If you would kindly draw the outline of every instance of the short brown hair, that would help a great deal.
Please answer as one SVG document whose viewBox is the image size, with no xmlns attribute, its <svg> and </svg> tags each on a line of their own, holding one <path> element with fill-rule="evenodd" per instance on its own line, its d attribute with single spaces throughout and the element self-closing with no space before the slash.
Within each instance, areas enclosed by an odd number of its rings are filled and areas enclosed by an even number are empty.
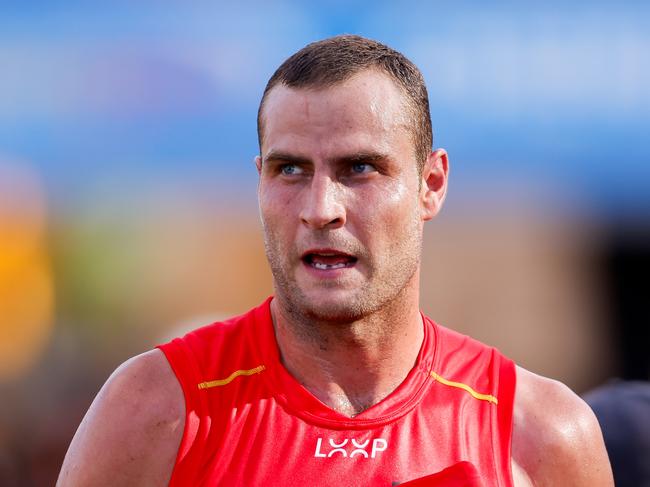
<svg viewBox="0 0 650 487">
<path fill-rule="evenodd" d="M 340 35 L 309 44 L 283 62 L 268 81 L 260 103 L 257 120 L 258 138 L 261 152 L 263 127 L 262 113 L 265 100 L 272 88 L 279 84 L 292 88 L 325 88 L 345 81 L 363 70 L 375 68 L 385 73 L 403 89 L 408 107 L 411 113 L 413 143 L 420 173 L 432 146 L 433 140 L 428 95 L 422 74 L 416 66 L 402 54 L 379 42 L 355 35 Z"/>
</svg>

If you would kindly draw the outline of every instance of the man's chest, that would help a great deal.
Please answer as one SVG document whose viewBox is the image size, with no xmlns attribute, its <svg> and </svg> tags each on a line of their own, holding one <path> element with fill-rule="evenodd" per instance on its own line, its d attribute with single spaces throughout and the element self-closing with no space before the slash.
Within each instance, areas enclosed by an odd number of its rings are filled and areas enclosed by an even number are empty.
<svg viewBox="0 0 650 487">
<path fill-rule="evenodd" d="M 227 422 L 212 420 L 205 440 L 190 447 L 190 454 L 201 466 L 196 483 L 208 485 L 226 484 L 241 485 L 294 484 L 301 481 L 314 485 L 396 485 L 438 472 L 461 461 L 472 462 L 487 480 L 486 485 L 498 485 L 489 425 L 457 417 L 451 419 L 444 414 L 444 410 L 424 410 L 417 408 L 396 420 L 367 426 L 359 425 L 353 428 L 332 424 L 326 425 L 290 414 L 271 400 L 264 404 L 257 404 L 231 414 Z"/>
</svg>

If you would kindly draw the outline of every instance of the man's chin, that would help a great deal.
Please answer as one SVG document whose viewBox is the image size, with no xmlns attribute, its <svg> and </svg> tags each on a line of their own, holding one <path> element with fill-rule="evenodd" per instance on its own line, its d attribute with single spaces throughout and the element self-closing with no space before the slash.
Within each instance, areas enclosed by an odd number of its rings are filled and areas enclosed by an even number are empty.
<svg viewBox="0 0 650 487">
<path fill-rule="evenodd" d="M 363 305 L 363 301 L 357 296 L 350 293 L 335 293 L 335 295 L 314 297 L 306 296 L 302 303 L 294 303 L 301 307 L 300 313 L 305 317 L 316 322 L 328 322 L 340 324 L 350 323 L 360 320 L 366 315 L 367 311 Z"/>
</svg>

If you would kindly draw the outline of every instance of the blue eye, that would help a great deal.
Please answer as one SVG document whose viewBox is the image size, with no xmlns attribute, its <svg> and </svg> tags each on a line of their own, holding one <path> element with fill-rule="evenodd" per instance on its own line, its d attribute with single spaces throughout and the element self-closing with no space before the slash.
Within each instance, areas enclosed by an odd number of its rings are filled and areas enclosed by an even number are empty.
<svg viewBox="0 0 650 487">
<path fill-rule="evenodd" d="M 356 163 L 352 165 L 352 171 L 355 173 L 361 174 L 373 171 L 374 167 L 370 164 L 366 163 Z"/>
<path fill-rule="evenodd" d="M 286 164 L 282 166 L 280 170 L 281 170 L 282 174 L 287 175 L 294 175 L 299 174 L 301 173 L 301 169 L 297 166 L 293 164 Z"/>
</svg>

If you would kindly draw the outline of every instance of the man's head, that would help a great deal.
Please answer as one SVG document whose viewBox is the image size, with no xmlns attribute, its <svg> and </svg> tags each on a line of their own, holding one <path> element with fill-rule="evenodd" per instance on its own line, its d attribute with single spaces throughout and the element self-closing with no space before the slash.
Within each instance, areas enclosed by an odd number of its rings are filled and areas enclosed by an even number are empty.
<svg viewBox="0 0 650 487">
<path fill-rule="evenodd" d="M 297 89 L 321 89 L 338 84 L 365 70 L 373 69 L 385 74 L 403 90 L 404 98 L 404 107 L 409 117 L 409 124 L 419 172 L 432 148 L 432 130 L 427 89 L 422 75 L 417 67 L 402 54 L 381 43 L 355 35 L 342 35 L 311 43 L 287 59 L 275 72 L 267 83 L 259 108 L 257 122 L 259 146 L 261 151 L 264 135 L 264 104 L 269 93 L 277 84 Z"/>
<path fill-rule="evenodd" d="M 310 321 L 347 322 L 358 320 L 398 302 L 407 294 L 412 301 L 417 294 L 423 223 L 438 213 L 446 192 L 447 160 L 444 150 L 426 151 L 423 160 L 414 138 L 412 100 L 394 76 L 368 62 L 363 67 L 331 82 L 296 86 L 278 79 L 265 93 L 260 115 L 262 125 L 260 155 L 255 161 L 259 172 L 259 205 L 265 232 L 265 246 L 273 274 L 277 297 L 284 309 Z M 377 44 L 368 41 L 345 37 L 344 59 L 353 57 L 351 45 Z M 329 53 L 323 61 L 336 71 L 336 50 Z M 325 71 L 317 55 L 310 69 Z"/>
</svg>

